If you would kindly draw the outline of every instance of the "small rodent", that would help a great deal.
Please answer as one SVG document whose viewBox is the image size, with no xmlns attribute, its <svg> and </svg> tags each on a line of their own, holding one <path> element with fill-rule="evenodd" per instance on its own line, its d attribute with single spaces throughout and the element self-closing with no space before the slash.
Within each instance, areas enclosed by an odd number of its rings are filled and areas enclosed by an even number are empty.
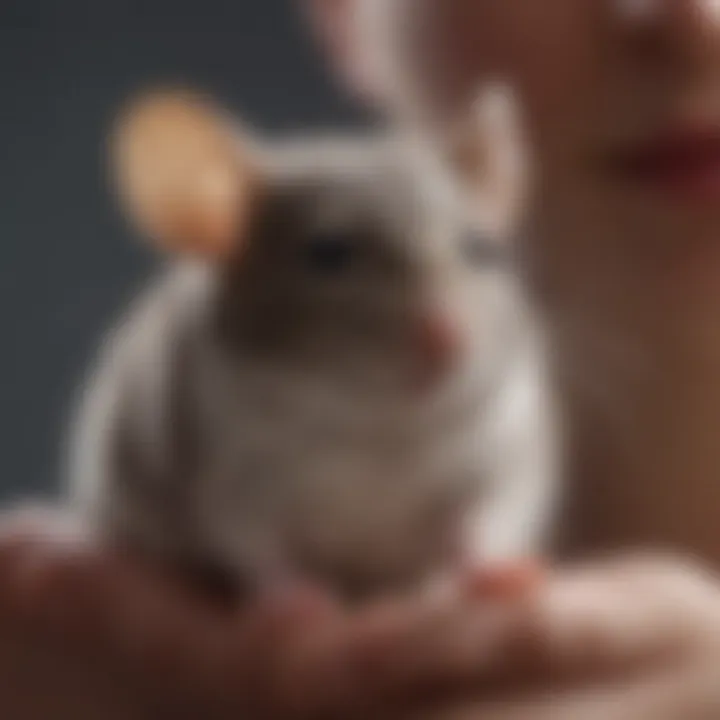
<svg viewBox="0 0 720 720">
<path fill-rule="evenodd" d="M 510 242 L 473 213 L 437 178 L 419 149 L 388 134 L 254 141 L 210 102 L 190 92 L 146 94 L 124 113 L 114 136 L 113 168 L 125 209 L 140 230 L 171 256 L 167 267 L 109 337 L 83 399 L 71 463 L 72 503 L 103 542 L 185 567 L 208 568 L 253 587 L 306 574 L 353 596 L 413 585 L 465 559 L 525 555 L 535 550 L 543 533 L 554 472 L 551 414 L 536 340 L 505 252 Z"/>
</svg>

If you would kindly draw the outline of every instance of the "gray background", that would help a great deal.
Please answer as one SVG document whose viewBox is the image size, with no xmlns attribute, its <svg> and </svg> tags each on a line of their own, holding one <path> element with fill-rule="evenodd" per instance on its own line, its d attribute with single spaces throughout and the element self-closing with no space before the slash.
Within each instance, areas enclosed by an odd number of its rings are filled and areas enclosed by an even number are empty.
<svg viewBox="0 0 720 720">
<path fill-rule="evenodd" d="M 259 127 L 281 131 L 285 128 L 355 123 L 359 118 L 329 80 L 290 0 L 0 0 L 0 329 L 0 500 L 53 489 L 58 481 L 61 444 L 70 401 L 103 330 L 150 269 L 150 258 L 125 230 L 102 181 L 102 140 L 113 110 L 131 89 L 152 80 L 188 80 L 217 93 Z"/>
</svg>

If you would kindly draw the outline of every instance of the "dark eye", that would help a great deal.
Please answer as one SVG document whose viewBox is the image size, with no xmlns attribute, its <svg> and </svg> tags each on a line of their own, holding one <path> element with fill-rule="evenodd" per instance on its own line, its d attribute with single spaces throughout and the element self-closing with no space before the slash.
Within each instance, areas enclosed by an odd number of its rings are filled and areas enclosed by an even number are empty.
<svg viewBox="0 0 720 720">
<path fill-rule="evenodd" d="M 311 268 L 326 273 L 333 273 L 345 270 L 352 262 L 356 253 L 356 243 L 350 237 L 337 233 L 329 233 L 313 237 L 308 243 L 305 252 L 307 261 Z"/>
<path fill-rule="evenodd" d="M 478 267 L 492 266 L 504 263 L 507 258 L 508 250 L 503 242 L 492 239 L 480 232 L 476 231 L 470 231 L 463 237 L 461 250 L 466 260 L 471 264 Z"/>
</svg>

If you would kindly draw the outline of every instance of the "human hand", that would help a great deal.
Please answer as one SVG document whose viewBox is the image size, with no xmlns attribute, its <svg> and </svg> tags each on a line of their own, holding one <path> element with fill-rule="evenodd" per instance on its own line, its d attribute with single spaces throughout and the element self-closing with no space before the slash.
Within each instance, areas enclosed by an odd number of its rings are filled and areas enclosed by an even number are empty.
<svg viewBox="0 0 720 720">
<path fill-rule="evenodd" d="M 424 695 L 472 677 L 478 666 L 488 625 L 478 622 L 478 597 L 507 601 L 535 583 L 531 573 L 489 570 L 453 599 L 397 598 L 350 614 L 329 597 L 311 589 L 241 612 L 194 594 L 171 579 L 95 550 L 80 537 L 58 526 L 52 513 L 0 521 L 0 716 L 12 720 L 61 720 L 195 718 L 340 718 L 394 715 Z"/>
<path fill-rule="evenodd" d="M 301 593 L 276 605 L 252 608 L 242 613 L 215 606 L 151 572 L 29 529 L 16 529 L 0 537 L 0 713 L 9 719 L 80 718 L 259 717 L 294 718 L 403 717 L 426 720 L 524 720 L 604 718 L 608 720 L 691 720 L 720 714 L 720 694 L 715 690 L 720 656 L 720 591 L 715 577 L 679 560 L 641 558 L 558 572 L 540 584 L 528 575 L 494 571 L 477 574 L 454 599 L 439 601 L 398 598 L 351 615 L 318 592 Z"/>
<path fill-rule="evenodd" d="M 470 700 L 452 704 L 444 696 L 432 710 L 421 706 L 416 713 L 402 716 L 419 720 L 693 720 L 705 720 L 720 717 L 720 584 L 713 574 L 681 558 L 652 557 L 647 554 L 558 572 L 514 620 L 514 631 L 501 637 L 492 652 L 492 670 L 475 683 Z"/>
</svg>

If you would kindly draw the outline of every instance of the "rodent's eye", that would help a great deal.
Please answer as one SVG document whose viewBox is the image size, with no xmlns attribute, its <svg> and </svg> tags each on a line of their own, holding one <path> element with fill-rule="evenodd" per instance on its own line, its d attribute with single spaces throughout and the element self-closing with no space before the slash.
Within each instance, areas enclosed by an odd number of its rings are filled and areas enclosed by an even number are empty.
<svg viewBox="0 0 720 720">
<path fill-rule="evenodd" d="M 465 259 L 471 264 L 478 267 L 493 266 L 501 264 L 507 260 L 508 254 L 508 249 L 504 243 L 489 239 L 484 233 L 474 230 L 466 233 L 461 241 L 461 250 Z"/>
<path fill-rule="evenodd" d="M 333 273 L 345 270 L 353 261 L 356 250 L 356 244 L 353 239 L 340 233 L 328 233 L 317 235 L 310 239 L 306 247 L 305 255 L 308 263 L 312 268 L 325 273 Z"/>
</svg>

